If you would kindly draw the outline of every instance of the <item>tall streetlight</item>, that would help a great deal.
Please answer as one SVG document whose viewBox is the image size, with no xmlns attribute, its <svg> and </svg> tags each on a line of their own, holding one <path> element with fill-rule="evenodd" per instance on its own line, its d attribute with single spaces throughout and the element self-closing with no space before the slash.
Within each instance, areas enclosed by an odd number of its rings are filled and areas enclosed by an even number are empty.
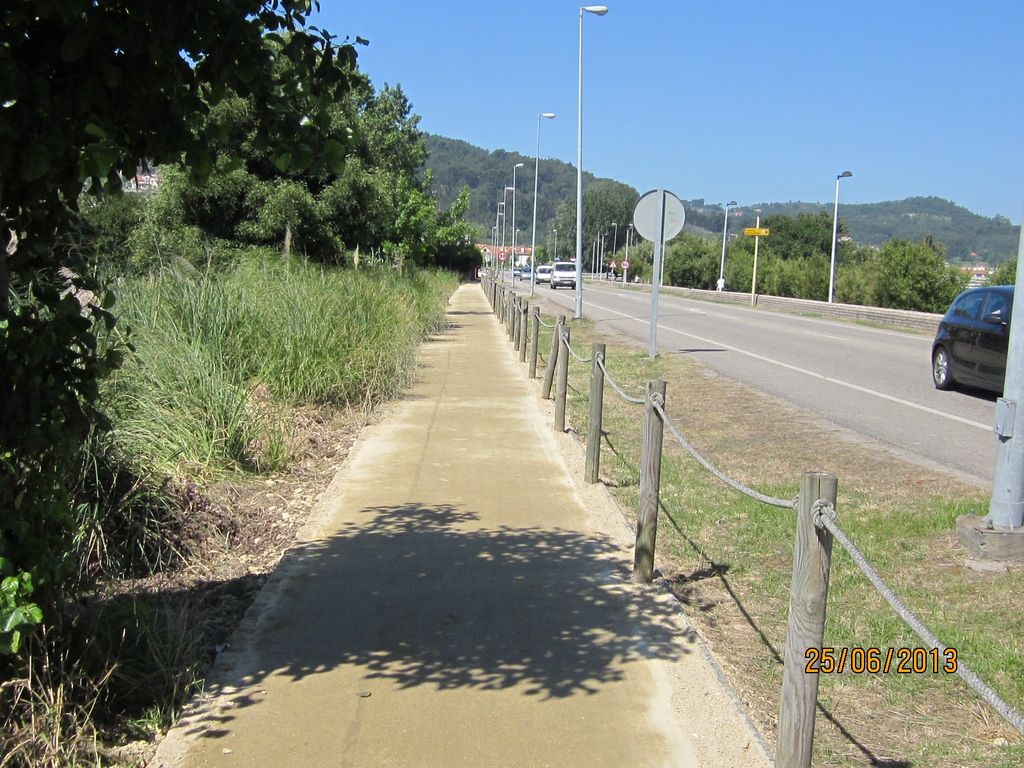
<svg viewBox="0 0 1024 768">
<path fill-rule="evenodd" d="M 583 127 L 582 87 L 583 79 L 583 20 L 585 12 L 600 16 L 606 15 L 609 7 L 601 5 L 580 6 L 579 19 L 578 77 L 578 120 L 577 143 L 577 184 L 576 207 L 576 246 L 575 250 L 576 270 L 576 290 L 575 297 L 574 318 L 582 318 L 583 300 L 582 295 L 583 273 L 583 213 L 582 206 L 583 188 L 582 165 Z"/>
<path fill-rule="evenodd" d="M 718 290 L 724 290 L 725 283 L 724 276 L 724 271 L 726 255 L 726 249 L 728 222 L 728 216 L 729 208 L 737 205 L 736 201 L 730 201 L 725 206 L 725 211 L 723 231 L 722 250 L 720 268 L 720 275 L 717 286 Z"/>
<path fill-rule="evenodd" d="M 552 119 L 557 116 L 552 111 L 538 114 L 537 123 L 537 140 L 535 162 L 534 189 L 533 198 L 533 214 L 531 248 L 531 281 L 530 296 L 534 295 L 536 268 L 535 262 L 536 240 L 536 226 L 538 194 L 539 158 L 540 148 L 540 133 L 541 119 Z"/>
<path fill-rule="evenodd" d="M 502 216 L 502 233 L 501 248 L 503 252 L 505 248 L 505 235 L 507 219 L 507 204 L 506 199 L 508 191 L 512 190 L 513 188 L 509 186 L 505 186 L 503 190 L 503 200 L 501 204 Z M 503 260 L 501 266 L 502 278 L 504 278 L 504 272 L 505 264 Z"/>
<path fill-rule="evenodd" d="M 559 260 L 558 259 L 557 238 L 558 232 L 557 228 L 553 228 L 553 232 L 554 237 L 553 256 L 552 262 Z"/>
<path fill-rule="evenodd" d="M 836 176 L 836 182 L 833 231 L 830 266 L 829 286 L 828 295 L 828 302 L 833 304 L 835 269 L 837 244 L 838 224 L 838 208 L 840 180 L 843 178 L 852 177 L 853 173 L 847 170 Z"/>
<path fill-rule="evenodd" d="M 613 221 L 612 225 L 614 229 L 613 240 L 613 248 L 612 252 L 613 258 L 617 248 L 617 223 Z"/>
<path fill-rule="evenodd" d="M 511 188 L 512 192 L 512 227 L 513 231 L 512 248 L 512 259 L 510 263 L 511 273 L 511 279 L 514 280 L 514 267 L 513 263 L 516 257 L 516 242 L 518 229 L 516 227 L 516 173 L 517 169 L 525 166 L 525 163 L 520 162 L 513 165 L 513 183 Z"/>
</svg>

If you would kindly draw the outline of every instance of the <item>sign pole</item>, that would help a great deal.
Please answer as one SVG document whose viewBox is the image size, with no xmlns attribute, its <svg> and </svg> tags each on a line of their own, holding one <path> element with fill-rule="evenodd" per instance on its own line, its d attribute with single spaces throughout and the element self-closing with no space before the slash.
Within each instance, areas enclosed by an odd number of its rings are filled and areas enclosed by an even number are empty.
<svg viewBox="0 0 1024 768">
<path fill-rule="evenodd" d="M 755 306 L 756 300 L 757 271 L 758 261 L 758 250 L 760 235 L 755 236 L 755 243 L 752 280 L 751 299 L 751 307 Z M 755 228 L 760 229 L 760 214 L 758 213 L 756 217 L 756 223 Z"/>
<path fill-rule="evenodd" d="M 649 358 L 654 360 L 657 355 L 657 334 L 659 291 L 661 280 L 661 270 L 663 259 L 665 206 L 666 202 L 666 195 L 665 190 L 660 190 L 659 199 L 659 211 L 657 220 L 656 237 L 654 244 L 654 255 L 652 277 L 652 293 Z"/>
</svg>

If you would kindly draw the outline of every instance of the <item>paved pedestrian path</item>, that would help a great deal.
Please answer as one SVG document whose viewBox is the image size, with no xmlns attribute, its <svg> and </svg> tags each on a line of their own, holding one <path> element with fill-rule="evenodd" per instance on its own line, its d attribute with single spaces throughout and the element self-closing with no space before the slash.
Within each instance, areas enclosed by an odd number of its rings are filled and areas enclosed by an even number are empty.
<svg viewBox="0 0 1024 768">
<path fill-rule="evenodd" d="M 700 760 L 700 718 L 724 700 L 721 690 L 701 691 L 686 723 L 669 669 L 681 659 L 701 654 L 680 626 L 676 607 L 630 585 L 628 548 L 617 535 L 596 530 L 537 405 L 536 393 L 513 354 L 478 285 L 465 285 L 451 299 L 451 328 L 424 346 L 418 382 L 381 422 L 367 429 L 321 501 L 314 519 L 270 579 L 214 668 L 209 699 L 166 739 L 154 763 L 159 766 L 343 766 L 459 767 L 764 765 L 740 717 L 717 735 L 728 755 L 710 763 Z"/>
</svg>

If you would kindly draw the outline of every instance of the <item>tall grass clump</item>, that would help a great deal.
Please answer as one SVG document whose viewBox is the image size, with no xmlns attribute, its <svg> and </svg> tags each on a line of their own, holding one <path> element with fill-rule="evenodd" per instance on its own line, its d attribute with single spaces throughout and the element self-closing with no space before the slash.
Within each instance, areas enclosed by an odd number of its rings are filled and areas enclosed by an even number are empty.
<svg viewBox="0 0 1024 768">
<path fill-rule="evenodd" d="M 258 470 L 278 468 L 287 461 L 287 433 L 279 416 L 279 406 L 373 404 L 395 395 L 410 378 L 419 341 L 443 323 L 446 298 L 455 287 L 455 276 L 417 271 L 403 276 L 389 270 L 366 272 L 322 268 L 303 263 L 284 264 L 269 252 L 262 259 L 248 258 L 223 271 L 204 274 L 184 265 L 122 284 L 119 292 L 121 325 L 130 328 L 131 354 L 104 390 L 105 406 L 115 426 L 114 439 L 119 451 L 149 471 L 193 475 L 240 468 Z"/>
</svg>

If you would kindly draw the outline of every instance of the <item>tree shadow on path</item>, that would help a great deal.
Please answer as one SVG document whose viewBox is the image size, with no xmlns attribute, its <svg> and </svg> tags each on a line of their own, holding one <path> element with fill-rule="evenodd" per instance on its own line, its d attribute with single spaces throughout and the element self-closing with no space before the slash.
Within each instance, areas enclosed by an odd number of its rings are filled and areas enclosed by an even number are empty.
<svg viewBox="0 0 1024 768">
<path fill-rule="evenodd" d="M 481 527 L 477 514 L 447 504 L 367 508 L 358 514 L 366 520 L 351 523 L 327 539 L 295 546 L 267 585 L 277 598 L 256 600 L 256 615 L 242 625 L 237 648 L 222 657 L 214 678 L 219 685 L 243 692 L 231 704 L 236 708 L 260 703 L 244 692 L 271 675 L 299 680 L 347 665 L 363 669 L 362 679 L 387 681 L 401 689 L 428 685 L 437 690 L 468 689 L 487 691 L 520 688 L 522 695 L 550 699 L 591 694 L 624 678 L 633 663 L 651 659 L 670 660 L 687 651 L 696 638 L 679 631 L 675 603 L 657 600 L 630 585 L 630 571 L 621 549 L 606 538 L 560 529 Z M 199 724 L 193 729 L 209 736 L 221 735 Z"/>
</svg>

